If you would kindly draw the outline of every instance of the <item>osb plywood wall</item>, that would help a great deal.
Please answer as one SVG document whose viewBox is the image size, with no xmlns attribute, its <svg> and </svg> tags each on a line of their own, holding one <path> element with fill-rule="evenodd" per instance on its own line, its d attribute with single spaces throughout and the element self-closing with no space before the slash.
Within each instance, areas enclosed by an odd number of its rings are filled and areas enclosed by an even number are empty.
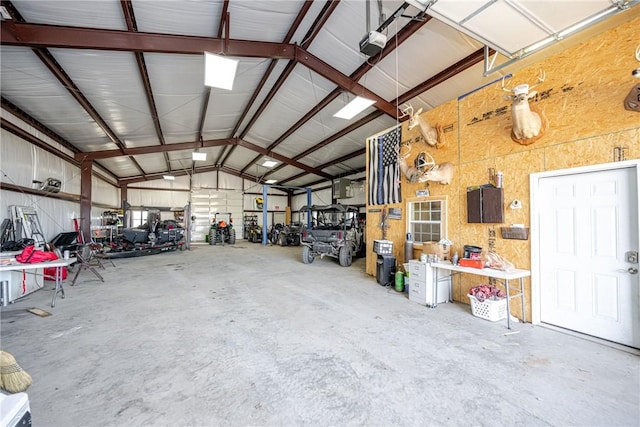
<svg viewBox="0 0 640 427">
<path fill-rule="evenodd" d="M 616 147 L 624 147 L 626 159 L 640 159 L 640 113 L 624 110 L 623 100 L 638 81 L 631 76 L 631 71 L 639 66 L 633 55 L 639 42 L 640 17 L 626 23 L 539 63 L 516 72 L 506 84 L 509 88 L 522 83 L 535 84 L 542 69 L 546 79 L 536 87 L 538 94 L 530 103 L 532 110 L 540 112 L 545 122 L 543 136 L 531 145 L 522 145 L 513 141 L 510 135 L 511 125 L 510 102 L 503 99 L 504 92 L 500 81 L 422 114 L 428 122 L 441 127 L 445 145 L 437 149 L 422 141 L 417 127 L 408 132 L 406 121 L 403 126 L 402 141 L 411 143 L 411 152 L 407 160 L 410 165 L 422 150 L 431 154 L 437 163 L 452 162 L 456 170 L 451 185 L 411 183 L 402 177 L 402 200 L 416 196 L 416 190 L 428 188 L 431 196 L 447 196 L 448 223 L 447 238 L 454 242 L 452 250 L 461 253 L 465 243 L 488 249 L 491 245 L 518 268 L 531 269 L 531 240 L 502 239 L 499 228 L 517 223 L 530 227 L 529 206 L 529 174 L 538 172 L 612 162 Z M 466 214 L 466 187 L 489 183 L 489 168 L 504 172 L 504 224 L 468 224 Z M 382 239 L 379 206 L 367 206 L 367 273 L 375 276 L 376 256 L 372 252 L 374 239 Z M 385 238 L 394 242 L 394 254 L 399 263 L 403 261 L 406 224 L 404 220 L 389 220 Z M 464 275 L 454 278 L 454 300 L 468 304 L 467 289 L 484 281 L 480 276 Z M 527 319 L 531 319 L 530 281 L 526 279 Z M 512 209 L 508 206 L 516 199 L 522 202 L 522 209 Z M 401 208 L 404 216 L 407 207 L 402 203 L 387 206 L 387 208 Z M 511 311 L 518 314 L 521 309 L 514 298 Z"/>
</svg>

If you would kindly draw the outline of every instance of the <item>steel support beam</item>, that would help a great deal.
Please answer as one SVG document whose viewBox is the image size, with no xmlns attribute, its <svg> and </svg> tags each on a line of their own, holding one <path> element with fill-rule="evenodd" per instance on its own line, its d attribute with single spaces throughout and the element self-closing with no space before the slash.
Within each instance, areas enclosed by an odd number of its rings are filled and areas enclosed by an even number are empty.
<svg viewBox="0 0 640 427">
<path fill-rule="evenodd" d="M 91 214 L 92 192 L 92 172 L 93 162 L 90 160 L 85 160 L 81 162 L 81 173 L 80 210 L 80 231 L 86 242 L 89 242 L 91 238 Z"/>
</svg>

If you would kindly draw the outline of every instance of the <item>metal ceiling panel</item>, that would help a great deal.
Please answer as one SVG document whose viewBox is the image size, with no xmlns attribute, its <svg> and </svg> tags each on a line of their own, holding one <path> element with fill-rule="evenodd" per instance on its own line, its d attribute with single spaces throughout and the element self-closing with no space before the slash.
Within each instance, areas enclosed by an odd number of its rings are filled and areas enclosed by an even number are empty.
<svg viewBox="0 0 640 427">
<path fill-rule="evenodd" d="M 178 151 L 168 152 L 169 161 L 171 166 L 171 170 L 191 170 L 192 164 L 193 162 L 191 152 L 192 154 L 193 150 L 180 150 Z M 200 149 L 201 152 L 208 152 L 207 161 L 200 161 L 196 162 L 196 166 L 202 166 L 213 165 L 213 161 L 212 158 L 215 157 L 211 154 L 214 148 L 208 148 L 206 149 Z"/>
<path fill-rule="evenodd" d="M 355 169 L 363 168 L 366 161 L 364 154 L 348 160 L 346 160 L 335 165 L 325 168 L 324 171 L 334 176 L 343 176 L 350 173 Z"/>
<path fill-rule="evenodd" d="M 483 77 L 483 64 L 479 63 L 460 73 L 448 79 L 445 84 L 440 84 L 413 98 L 406 103 L 411 104 L 416 112 L 418 108 L 422 108 L 426 111 L 456 99 L 460 96 L 464 95 L 501 78 L 501 73 L 494 73 L 487 77 Z"/>
<path fill-rule="evenodd" d="M 341 1 L 337 8 L 309 48 L 309 52 L 320 58 L 344 74 L 348 76 L 364 62 L 368 61 L 369 57 L 360 52 L 359 43 L 367 35 L 369 30 L 377 30 L 382 22 L 389 18 L 404 2 L 397 0 L 386 0 L 381 2 L 370 1 L 370 29 L 367 28 L 366 13 L 367 1 Z M 400 18 L 401 23 L 392 22 L 382 33 L 386 35 L 389 41 L 398 32 L 407 21 Z M 382 6 L 383 15 L 382 20 L 380 18 L 379 5 Z"/>
<path fill-rule="evenodd" d="M 322 178 L 316 175 L 309 174 L 311 175 L 306 175 L 300 178 L 295 179 L 287 181 L 285 185 L 291 186 L 302 187 L 307 187 L 310 183 L 318 181 L 322 179 Z M 322 204 L 329 204 L 332 202 L 329 200 L 324 200 Z M 314 193 L 314 198 L 317 199 L 318 195 Z"/>
<path fill-rule="evenodd" d="M 287 165 L 282 168 L 278 170 L 274 170 L 270 171 L 267 178 L 270 179 L 275 179 L 281 181 L 293 175 L 300 174 L 302 170 L 293 166 Z"/>
<path fill-rule="evenodd" d="M 224 165 L 233 169 L 240 170 L 251 160 L 255 157 L 258 153 L 241 146 L 236 146 L 236 149 L 234 150 L 234 154 Z M 256 174 L 256 169 L 252 166 L 245 172 L 252 174 Z M 261 170 L 267 169 L 260 166 Z"/>
<path fill-rule="evenodd" d="M 523 12 L 539 22 L 543 23 L 551 32 L 556 33 L 568 28 L 580 21 L 596 14 L 610 7 L 613 2 L 609 0 L 573 0 L 571 1 L 560 1 L 548 2 L 540 1 L 536 2 L 532 1 L 522 1 L 514 2 Z"/>
<path fill-rule="evenodd" d="M 282 154 L 293 157 L 303 152 L 335 134 L 338 131 L 349 125 L 352 121 L 333 117 L 333 114 L 345 105 L 347 96 L 346 94 L 333 101 L 325 108 L 304 124 L 278 146 L 276 150 Z M 369 108 L 352 119 L 356 120 L 365 115 L 373 111 L 373 108 Z"/>
<path fill-rule="evenodd" d="M 13 104 L 84 152 L 116 149 L 108 134 L 131 147 L 161 148 L 158 127 L 166 144 L 184 143 L 195 148 L 200 135 L 207 140 L 237 137 L 254 145 L 253 150 L 242 146 L 201 148 L 209 154 L 207 161 L 194 164 L 198 167 L 219 166 L 260 176 L 269 171 L 253 164 L 256 157 L 263 157 L 254 149 L 272 147 L 272 157 L 288 157 L 296 166 L 287 166 L 267 175 L 298 186 L 329 179 L 364 167 L 365 138 L 396 125 L 392 101 L 410 92 L 414 108 L 435 108 L 502 76 L 499 72 L 483 78 L 483 63 L 460 72 L 471 61 L 479 60 L 482 44 L 518 50 L 543 35 L 556 34 L 592 15 L 613 7 L 610 0 L 583 0 L 552 2 L 545 0 L 438 0 L 426 12 L 437 18 L 424 24 L 397 15 L 383 32 L 390 37 L 405 26 L 409 38 L 397 46 L 386 45 L 384 59 L 364 57 L 359 51 L 359 43 L 366 33 L 366 1 L 343 0 L 339 2 L 291 0 L 232 0 L 228 2 L 230 39 L 241 52 L 265 57 L 241 58 L 233 91 L 204 88 L 204 56 L 193 52 L 193 39 L 200 46 L 221 45 L 218 39 L 224 1 L 105 0 L 86 2 L 17 0 L 4 4 L 11 14 L 13 4 L 26 22 L 3 21 L 0 82 L 6 112 L 20 115 Z M 118 177 L 144 179 L 153 172 L 192 170 L 191 148 L 173 152 L 137 155 L 134 162 L 127 156 L 96 160 L 96 164 Z M 332 115 L 360 91 L 387 100 L 384 114 L 373 116 L 374 106 L 347 122 Z M 308 49 L 311 57 L 301 59 L 287 78 L 279 81 L 290 60 L 269 58 L 278 54 L 270 43 L 296 43 L 296 54 Z M 387 18 L 404 3 L 400 0 L 369 1 L 371 30 L 379 27 L 378 6 L 382 3 Z M 137 65 L 135 48 L 141 48 L 158 117 L 152 117 L 143 78 Z M 513 72 L 534 59 L 534 55 L 510 61 L 498 55 L 496 62 Z M 138 34 L 128 33 L 123 9 L 134 18 Z M 374 68 L 351 85 L 347 76 L 370 66 Z M 335 81 L 340 81 L 346 92 L 317 107 L 330 94 L 337 94 Z M 91 30 L 45 27 L 38 23 L 95 29 Z M 637 0 L 624 4 L 635 9 L 627 20 L 640 12 Z M 404 14 L 419 19 L 417 8 L 409 7 Z M 39 47 L 38 56 L 22 45 Z M 270 76 L 264 76 L 272 62 L 276 66 Z M 426 84 L 436 77 L 440 83 L 434 86 Z M 172 54 L 154 53 L 150 50 L 178 52 Z M 281 47 L 288 57 L 294 49 Z M 53 69 L 60 67 L 55 76 L 44 63 Z M 618 18 L 609 28 L 624 22 Z M 74 85 L 81 93 L 73 97 Z M 203 174 L 215 180 L 218 174 Z M 553 45 L 559 48 L 570 40 Z M 264 77 L 264 86 L 255 94 Z M 290 42 L 288 33 L 295 30 Z"/>
<path fill-rule="evenodd" d="M 249 122 L 265 100 L 271 89 L 289 62 L 288 60 L 277 60 L 272 72 L 266 80 L 262 89 L 250 107 L 246 115 L 240 124 L 239 131 L 241 132 L 245 129 Z M 248 133 L 247 138 L 252 140 L 250 133 Z M 240 135 L 230 135 L 232 138 Z M 255 86 L 250 89 L 255 90 Z M 269 61 L 266 65 L 268 68 Z"/>
<path fill-rule="evenodd" d="M 304 1 L 296 0 L 272 0 L 268 2 L 248 1 L 229 1 L 229 10 L 231 21 L 230 30 L 230 37 L 237 39 L 281 42 L 285 37 L 292 23 L 296 17 Z"/>
<path fill-rule="evenodd" d="M 194 150 L 180 150 L 176 151 L 168 152 L 169 161 L 171 162 L 172 169 L 181 169 L 186 168 L 190 169 L 192 164 L 192 153 Z M 198 148 L 199 152 L 207 153 L 207 160 L 203 161 L 196 161 L 196 167 L 209 166 L 214 166 L 215 161 L 218 157 L 225 147 L 208 147 L 204 148 Z M 194 142 L 194 149 L 196 145 Z"/>
<path fill-rule="evenodd" d="M 371 121 L 341 137 L 326 146 L 323 151 L 318 150 L 308 154 L 305 158 L 309 165 L 315 166 L 326 162 L 344 155 L 364 146 L 364 142 L 366 138 L 396 124 L 395 120 L 387 116 L 381 116 L 376 119 Z M 312 144 L 306 144 L 306 148 L 301 149 L 303 140 L 305 132 L 301 130 L 299 136 L 295 138 L 296 133 L 284 143 L 279 146 L 277 151 L 282 154 L 293 157 L 323 141 L 326 137 L 319 139 Z M 316 154 L 321 151 L 322 155 Z"/>
<path fill-rule="evenodd" d="M 235 150 L 233 155 L 234 160 L 233 167 L 231 164 L 227 164 L 235 169 L 240 170 L 245 166 L 251 162 L 254 158 L 261 154 L 254 152 L 256 151 L 249 150 L 243 147 L 239 147 L 239 149 Z M 252 164 L 248 170 L 247 168 L 247 173 L 255 174 L 256 171 Z"/>
<path fill-rule="evenodd" d="M 195 1 L 183 2 L 178 1 L 174 2 L 162 0 L 133 0 L 132 4 L 136 20 L 138 31 L 145 32 L 203 36 L 208 37 L 214 37 L 218 31 L 218 25 L 223 4 L 222 0 Z"/>
<path fill-rule="evenodd" d="M 313 24 L 317 17 L 325 6 L 327 0 L 315 0 L 311 6 L 295 32 L 291 40 L 291 43 L 295 43 L 301 45 L 306 41 L 305 38 L 307 35 L 309 29 Z M 303 5 L 301 1 L 297 9 L 301 9 Z"/>
<path fill-rule="evenodd" d="M 46 123 L 49 128 L 60 135 L 83 151 L 91 151 L 99 149 L 116 149 L 116 144 L 112 144 L 101 129 L 60 84 L 48 69 L 33 53 L 30 49 L 18 47 L 4 46 L 0 50 L 1 69 L 0 78 L 0 85 L 2 89 L 2 95 L 23 110 L 42 123 Z"/>
<path fill-rule="evenodd" d="M 359 52 L 359 42 L 367 33 L 366 24 L 365 1 L 353 2 L 342 1 L 311 45 L 309 46 L 308 51 L 317 57 L 322 58 L 330 65 L 346 75 L 350 75 L 354 70 L 367 60 L 366 56 Z M 372 21 L 372 29 L 377 28 L 377 19 Z M 378 10 L 375 6 L 371 8 Z"/>
<path fill-rule="evenodd" d="M 467 21 L 464 26 L 476 34 L 480 34 L 486 39 L 498 50 L 514 54 L 519 50 L 536 42 L 545 38 L 550 34 L 527 17 L 503 2 L 496 2 L 479 13 Z M 496 25 L 497 21 L 501 24 Z"/>
<path fill-rule="evenodd" d="M 166 164 L 164 158 L 161 154 L 147 154 L 145 155 L 138 155 L 134 156 L 135 159 L 145 172 L 146 173 L 158 173 L 166 171 Z"/>
<path fill-rule="evenodd" d="M 155 145 L 159 143 L 149 109 L 143 86 L 139 84 L 139 80 L 131 77 L 139 74 L 134 55 L 129 52 L 101 52 L 89 50 L 80 51 L 69 49 L 49 49 L 56 60 L 104 120 L 108 123 L 110 128 L 123 140 L 129 148 L 150 145 Z"/>
<path fill-rule="evenodd" d="M 344 138 L 334 143 L 319 149 L 308 155 L 305 159 L 305 163 L 311 166 L 316 167 L 330 162 L 343 156 L 350 154 L 363 148 L 366 137 L 371 135 L 366 135 L 361 139 L 354 136 L 353 138 Z M 364 131 L 360 134 L 363 135 Z"/>
<path fill-rule="evenodd" d="M 204 81 L 204 55 L 152 54 L 145 54 L 145 59 L 159 117 L 162 123 L 162 128 L 166 143 L 196 141 L 199 118 L 205 92 Z"/>
<path fill-rule="evenodd" d="M 265 72 L 269 64 L 270 60 L 257 58 L 251 59 L 245 58 L 239 62 L 234 83 L 234 90 L 230 91 L 222 89 L 212 88 L 207 110 L 207 114 L 204 125 L 203 134 L 203 139 L 218 139 L 232 137 L 231 133 L 247 103 Z"/>
<path fill-rule="evenodd" d="M 497 50 L 508 57 L 517 57 L 523 49 L 540 42 L 550 36 L 562 39 L 560 33 L 602 12 L 616 7 L 616 2 L 604 0 L 546 1 L 516 0 L 465 1 L 441 0 L 429 6 L 427 13 Z M 637 1 L 631 1 L 628 7 L 637 5 Z"/>
<path fill-rule="evenodd" d="M 408 40 L 398 47 L 394 53 L 386 57 L 360 80 L 362 84 L 374 91 L 387 100 L 392 100 L 482 47 L 479 43 L 472 40 L 439 21 L 432 19 L 418 31 Z"/>
<path fill-rule="evenodd" d="M 269 104 L 269 108 L 260 117 L 245 138 L 262 146 L 267 146 L 287 130 L 304 114 L 310 110 L 334 88 L 335 84 L 320 76 L 309 69 L 298 64 Z"/>
<path fill-rule="evenodd" d="M 123 178 L 133 176 L 138 176 L 140 172 L 133 164 L 128 157 L 115 157 L 113 158 L 101 159 L 100 164 L 105 168 L 120 178 Z"/>
<path fill-rule="evenodd" d="M 46 0 L 13 0 L 12 3 L 27 22 L 82 27 L 122 30 L 127 30 L 121 6 L 119 0 L 82 1 Z"/>
</svg>

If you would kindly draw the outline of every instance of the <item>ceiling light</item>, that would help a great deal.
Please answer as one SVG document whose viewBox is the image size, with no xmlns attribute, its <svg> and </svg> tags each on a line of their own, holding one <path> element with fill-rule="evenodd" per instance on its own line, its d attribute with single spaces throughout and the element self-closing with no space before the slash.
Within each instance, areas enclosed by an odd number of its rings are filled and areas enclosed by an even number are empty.
<svg viewBox="0 0 640 427">
<path fill-rule="evenodd" d="M 273 184 L 277 182 L 279 180 L 275 179 L 268 179 L 270 180 L 266 180 L 265 183 L 266 184 Z"/>
<path fill-rule="evenodd" d="M 336 113 L 335 112 L 334 117 L 345 119 L 349 120 L 359 113 L 363 111 L 367 108 L 375 103 L 376 101 L 371 100 L 358 96 Z"/>
<path fill-rule="evenodd" d="M 207 86 L 220 88 L 230 90 L 232 89 L 237 67 L 238 61 L 221 56 L 205 52 L 205 79 L 204 84 Z"/>
<path fill-rule="evenodd" d="M 207 157 L 207 153 L 203 152 L 192 152 L 192 160 L 195 161 L 206 161 Z"/>
<path fill-rule="evenodd" d="M 169 175 L 163 175 L 163 179 L 168 180 L 175 180 L 175 176 Z"/>
<path fill-rule="evenodd" d="M 410 5 L 411 5 L 424 12 L 433 1 L 431 0 L 404 0 Z"/>
<path fill-rule="evenodd" d="M 277 165 L 278 163 L 278 162 L 273 160 L 267 159 L 266 158 L 262 164 L 261 162 L 261 166 L 269 168 L 271 168 Z"/>
<path fill-rule="evenodd" d="M 0 15 L 3 21 L 4 20 L 11 20 L 12 18 L 11 14 L 8 11 L 5 6 L 1 6 L 0 9 Z"/>
</svg>

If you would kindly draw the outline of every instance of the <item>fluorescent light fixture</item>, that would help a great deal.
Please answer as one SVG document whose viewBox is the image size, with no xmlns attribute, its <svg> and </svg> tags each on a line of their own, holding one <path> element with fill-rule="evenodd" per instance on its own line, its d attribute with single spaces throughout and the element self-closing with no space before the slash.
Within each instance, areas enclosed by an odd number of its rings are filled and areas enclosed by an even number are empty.
<svg viewBox="0 0 640 427">
<path fill-rule="evenodd" d="M 270 180 L 266 180 L 265 183 L 266 184 L 273 184 L 277 182 L 279 180 L 275 179 L 268 179 Z"/>
<path fill-rule="evenodd" d="M 168 180 L 175 180 L 175 176 L 169 175 L 163 175 L 163 179 Z"/>
<path fill-rule="evenodd" d="M 406 0 L 406 3 L 413 6 L 422 11 L 425 11 L 432 2 L 432 0 Z"/>
<path fill-rule="evenodd" d="M 207 86 L 220 88 L 230 90 L 232 89 L 237 67 L 238 61 L 221 56 L 205 52 L 205 79 L 204 84 Z"/>
<path fill-rule="evenodd" d="M 11 15 L 6 8 L 7 7 L 2 6 L 1 8 L 0 6 L 0 15 L 3 21 L 4 20 L 8 20 L 12 19 Z"/>
<path fill-rule="evenodd" d="M 203 152 L 192 152 L 192 160 L 195 161 L 205 161 L 207 158 L 207 153 Z"/>
<path fill-rule="evenodd" d="M 335 112 L 334 117 L 345 119 L 349 120 L 376 102 L 362 97 L 358 96 L 336 113 Z"/>
<path fill-rule="evenodd" d="M 278 163 L 278 162 L 273 160 L 267 159 L 266 158 L 262 164 L 261 162 L 261 166 L 269 168 L 271 168 L 277 165 Z"/>
</svg>

